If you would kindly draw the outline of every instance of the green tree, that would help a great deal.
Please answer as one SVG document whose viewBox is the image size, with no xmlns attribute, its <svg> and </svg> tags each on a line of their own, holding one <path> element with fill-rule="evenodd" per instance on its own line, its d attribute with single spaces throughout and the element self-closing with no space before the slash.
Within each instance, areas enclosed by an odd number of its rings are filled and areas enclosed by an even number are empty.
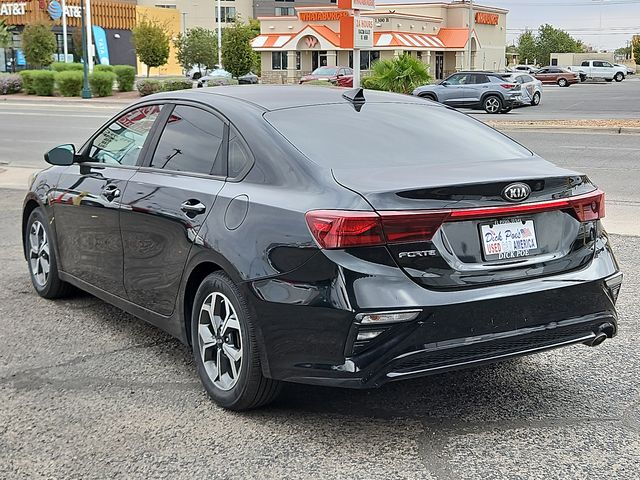
<svg viewBox="0 0 640 480">
<path fill-rule="evenodd" d="M 174 43 L 176 51 L 177 60 L 184 69 L 187 70 L 194 66 L 198 67 L 202 76 L 202 67 L 208 68 L 212 68 L 215 64 L 217 60 L 217 39 L 215 31 L 199 27 L 188 29 L 185 34 L 179 33 Z"/>
<path fill-rule="evenodd" d="M 617 56 L 622 57 L 625 59 L 629 59 L 631 56 L 631 50 L 632 50 L 631 46 L 626 46 L 628 47 L 622 47 L 615 50 L 614 53 Z"/>
<path fill-rule="evenodd" d="M 169 30 L 167 25 L 158 21 L 146 18 L 144 18 L 132 29 L 133 44 L 140 61 L 144 63 L 147 67 L 147 78 L 150 73 L 150 68 L 156 68 L 166 64 L 168 60 L 170 51 L 170 37 Z"/>
<path fill-rule="evenodd" d="M 12 42 L 12 27 L 7 26 L 4 19 L 0 19 L 0 48 L 7 48 L 11 46 Z"/>
<path fill-rule="evenodd" d="M 372 83 L 376 85 L 379 89 L 399 93 L 409 94 L 417 87 L 428 83 L 431 79 L 427 66 L 419 60 L 404 53 L 402 56 L 392 59 L 385 59 L 376 61 L 372 64 L 371 71 Z"/>
<path fill-rule="evenodd" d="M 53 55 L 56 53 L 57 47 L 55 34 L 51 30 L 51 26 L 44 23 L 36 23 L 25 26 L 22 37 L 24 55 L 28 64 L 34 67 L 39 68 L 45 67 L 53 63 L 54 59 Z"/>
<path fill-rule="evenodd" d="M 635 63 L 640 66 L 640 38 L 638 38 L 633 44 L 633 58 L 635 59 Z"/>
<path fill-rule="evenodd" d="M 260 76 L 261 68 L 261 52 L 257 51 L 253 51 L 253 65 L 252 70 Z M 250 18 L 249 21 L 249 26 L 252 32 L 252 39 L 260 35 L 260 21 L 256 19 Z"/>
<path fill-rule="evenodd" d="M 550 62 L 550 54 L 555 52 L 560 53 L 580 53 L 585 51 L 583 44 L 569 35 L 567 32 L 555 28 L 548 23 L 539 27 L 538 34 L 536 40 L 537 60 L 543 65 L 548 65 Z"/>
<path fill-rule="evenodd" d="M 537 48 L 536 38 L 532 32 L 527 30 L 519 36 L 517 48 L 518 57 L 518 61 L 523 64 L 534 64 L 539 60 Z"/>
<path fill-rule="evenodd" d="M 222 40 L 222 60 L 224 68 L 236 78 L 245 74 L 250 71 L 254 64 L 254 52 L 251 46 L 252 30 L 249 26 L 236 21 L 233 25 L 224 29 Z"/>
</svg>

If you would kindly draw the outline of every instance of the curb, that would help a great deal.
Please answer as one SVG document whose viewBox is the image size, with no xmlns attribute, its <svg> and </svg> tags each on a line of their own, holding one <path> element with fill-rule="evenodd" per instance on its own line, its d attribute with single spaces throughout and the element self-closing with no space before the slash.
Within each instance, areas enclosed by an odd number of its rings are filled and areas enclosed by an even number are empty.
<svg viewBox="0 0 640 480">
<path fill-rule="evenodd" d="M 610 126 L 595 126 L 573 125 L 543 124 L 522 124 L 515 122 L 511 123 L 505 122 L 504 123 L 484 122 L 488 125 L 496 129 L 519 130 L 544 130 L 565 131 L 567 130 L 603 133 L 623 134 L 640 133 L 640 127 Z"/>
</svg>

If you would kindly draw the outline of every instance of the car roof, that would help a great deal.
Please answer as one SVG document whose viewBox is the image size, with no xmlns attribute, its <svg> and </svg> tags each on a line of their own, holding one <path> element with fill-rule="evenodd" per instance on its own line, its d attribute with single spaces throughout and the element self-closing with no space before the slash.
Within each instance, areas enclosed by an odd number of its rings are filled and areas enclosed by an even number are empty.
<svg viewBox="0 0 640 480">
<path fill-rule="evenodd" d="M 314 86 L 284 85 L 232 85 L 183 90 L 157 94 L 145 99 L 158 98 L 190 100 L 212 105 L 216 104 L 216 97 L 222 97 L 246 103 L 266 111 L 280 109 L 316 105 L 343 103 L 351 102 L 342 95 L 351 89 Z M 371 90 L 364 90 L 365 102 L 388 103 L 412 103 L 424 105 L 432 103 L 420 98 L 407 95 L 396 94 Z"/>
</svg>

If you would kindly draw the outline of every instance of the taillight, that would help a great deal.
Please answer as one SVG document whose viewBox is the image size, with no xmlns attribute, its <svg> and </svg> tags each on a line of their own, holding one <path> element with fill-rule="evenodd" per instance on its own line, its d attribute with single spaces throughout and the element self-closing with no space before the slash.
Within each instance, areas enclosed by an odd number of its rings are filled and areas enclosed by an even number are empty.
<svg viewBox="0 0 640 480">
<path fill-rule="evenodd" d="M 317 210 L 307 212 L 305 216 L 309 229 L 320 247 L 324 249 L 336 249 L 360 246 L 375 246 L 387 243 L 405 243 L 431 240 L 442 224 L 446 222 L 461 221 L 523 215 L 558 210 L 568 210 L 581 222 L 594 221 L 605 217 L 604 191 L 596 190 L 587 194 L 561 199 L 525 204 L 475 208 L 422 211 L 392 211 L 368 212 L 333 210 Z"/>
<path fill-rule="evenodd" d="M 505 84 L 501 84 L 501 87 L 507 89 L 511 89 L 517 86 L 515 85 L 517 84 L 506 83 Z"/>
<path fill-rule="evenodd" d="M 305 213 L 305 217 L 310 230 L 320 247 L 324 249 L 335 249 L 352 247 L 381 245 L 385 243 L 379 215 L 373 212 L 343 211 L 335 210 L 318 210 Z"/>
</svg>

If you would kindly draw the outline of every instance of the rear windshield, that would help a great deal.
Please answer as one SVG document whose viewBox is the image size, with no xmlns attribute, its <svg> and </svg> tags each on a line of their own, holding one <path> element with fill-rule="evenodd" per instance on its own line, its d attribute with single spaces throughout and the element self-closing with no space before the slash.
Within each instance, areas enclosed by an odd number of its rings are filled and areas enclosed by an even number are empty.
<svg viewBox="0 0 640 480">
<path fill-rule="evenodd" d="M 285 109 L 268 112 L 264 116 L 276 129 L 313 162 L 331 168 L 366 166 L 374 167 L 391 166 L 429 165 L 490 160 L 505 160 L 532 156 L 531 152 L 513 141 L 466 115 L 440 107 L 430 105 L 394 103 L 374 103 L 368 102 L 358 112 L 349 104 L 338 104 L 311 106 Z"/>
</svg>

